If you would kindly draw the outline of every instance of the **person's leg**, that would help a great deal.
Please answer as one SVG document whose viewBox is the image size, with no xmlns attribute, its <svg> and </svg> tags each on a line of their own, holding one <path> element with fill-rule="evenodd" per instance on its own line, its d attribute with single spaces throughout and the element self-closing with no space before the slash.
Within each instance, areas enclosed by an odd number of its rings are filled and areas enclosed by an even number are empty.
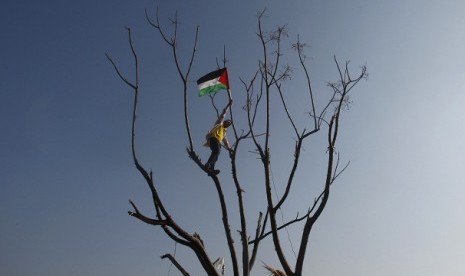
<svg viewBox="0 0 465 276">
<path fill-rule="evenodd" d="M 215 164 L 219 156 L 221 148 L 221 146 L 218 140 L 214 138 L 210 138 L 209 141 L 210 148 L 211 150 L 211 154 L 206 164 L 206 167 L 212 170 L 214 170 Z"/>
</svg>

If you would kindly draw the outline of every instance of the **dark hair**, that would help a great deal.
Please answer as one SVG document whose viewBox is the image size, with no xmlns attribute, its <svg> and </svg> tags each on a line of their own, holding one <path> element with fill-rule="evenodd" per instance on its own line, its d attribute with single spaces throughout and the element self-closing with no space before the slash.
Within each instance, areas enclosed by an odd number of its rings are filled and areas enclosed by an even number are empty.
<svg viewBox="0 0 465 276">
<path fill-rule="evenodd" d="M 230 120 L 226 120 L 223 122 L 223 126 L 225 127 L 229 127 L 232 123 L 232 121 Z"/>
</svg>

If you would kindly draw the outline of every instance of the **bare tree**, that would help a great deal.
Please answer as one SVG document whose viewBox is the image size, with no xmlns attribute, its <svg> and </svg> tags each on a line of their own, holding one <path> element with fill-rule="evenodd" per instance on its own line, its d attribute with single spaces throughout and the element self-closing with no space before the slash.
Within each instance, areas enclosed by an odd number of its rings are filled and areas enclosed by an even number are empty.
<svg viewBox="0 0 465 276">
<path fill-rule="evenodd" d="M 264 264 L 265 268 L 273 275 L 303 275 L 303 268 L 311 230 L 325 208 L 330 194 L 331 186 L 349 164 L 340 165 L 339 153 L 336 149 L 342 112 L 350 102 L 350 91 L 368 74 L 364 65 L 354 77 L 350 74 L 348 61 L 342 64 L 334 57 L 334 61 L 338 74 L 338 80 L 328 83 L 331 93 L 329 99 L 324 99 L 320 102 L 315 98 L 304 52 L 305 45 L 299 39 L 292 45 L 306 79 L 306 92 L 302 95 L 307 98 L 310 129 L 300 128 L 291 113 L 286 102 L 283 83 L 294 73 L 291 67 L 282 61 L 282 46 L 287 37 L 286 27 L 282 26 L 270 32 L 264 32 L 262 24 L 264 19 L 265 11 L 260 12 L 257 17 L 258 38 L 262 49 L 262 55 L 255 72 L 248 81 L 241 79 L 246 98 L 243 110 L 246 116 L 246 125 L 240 128 L 237 122 L 232 123 L 234 138 L 228 151 L 233 181 L 237 194 L 237 205 L 240 212 L 232 214 L 238 216 L 240 223 L 239 229 L 240 246 L 235 246 L 233 233 L 230 226 L 229 211 L 218 175 L 209 173 L 200 158 L 192 138 L 188 109 L 188 82 L 196 54 L 199 28 L 196 28 L 190 57 L 186 63 L 187 67 L 183 69 L 178 52 L 178 30 L 179 24 L 177 15 L 170 20 L 175 28 L 170 36 L 161 25 L 157 11 L 156 15 L 152 17 L 146 12 L 146 20 L 156 31 L 171 51 L 174 63 L 183 86 L 184 118 L 186 134 L 188 140 L 187 151 L 188 155 L 211 179 L 216 189 L 222 216 L 222 222 L 229 252 L 229 258 L 234 276 L 249 276 L 253 268 L 261 242 L 268 238 L 272 240 L 281 268 L 276 269 Z M 163 229 L 167 237 L 192 250 L 207 275 L 219 275 L 224 273 L 217 269 L 217 261 L 212 260 L 199 233 L 190 233 L 172 216 L 172 212 L 166 208 L 164 200 L 158 192 L 153 174 L 140 164 L 137 157 L 135 128 L 139 89 L 139 60 L 131 35 L 131 29 L 127 28 L 130 48 L 133 55 L 135 80 L 131 82 L 123 75 L 110 55 L 106 54 L 120 79 L 134 91 L 132 122 L 132 138 L 131 147 L 133 160 L 137 169 L 143 177 L 150 190 L 155 211 L 152 216 L 147 216 L 139 210 L 134 202 L 130 201 L 133 209 L 129 215 L 143 222 Z M 320 133 L 327 137 L 326 172 L 321 192 L 309 200 L 307 210 L 290 221 L 280 223 L 277 218 L 277 214 L 290 199 L 290 195 L 298 168 L 306 165 L 300 163 L 303 146 L 315 135 Z M 270 114 L 272 97 L 278 97 L 296 138 L 292 163 L 282 195 L 276 195 L 272 188 L 272 167 L 270 139 L 272 132 Z M 264 174 L 264 183 L 266 202 L 263 211 L 257 214 L 254 230 L 250 231 L 246 223 L 248 215 L 245 210 L 243 195 L 245 190 L 238 176 L 237 156 L 242 153 L 241 146 L 247 143 L 252 144 L 259 157 Z M 280 230 L 292 226 L 301 225 L 302 229 L 299 248 L 294 264 L 289 261 L 280 238 Z M 184 276 L 190 274 L 170 253 L 161 257 L 168 258 Z M 212 108 L 219 112 L 213 97 L 211 97 Z M 229 110 L 232 119 L 234 109 Z M 226 63 L 225 55 L 222 63 Z M 230 101 L 232 95 L 228 93 Z"/>
</svg>

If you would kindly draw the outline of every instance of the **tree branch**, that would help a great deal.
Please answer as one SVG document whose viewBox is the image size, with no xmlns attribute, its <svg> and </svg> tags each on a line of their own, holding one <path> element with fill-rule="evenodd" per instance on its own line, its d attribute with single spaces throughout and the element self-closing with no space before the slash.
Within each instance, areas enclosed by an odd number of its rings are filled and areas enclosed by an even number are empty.
<svg viewBox="0 0 465 276">
<path fill-rule="evenodd" d="M 157 225 L 167 225 L 167 224 L 166 220 L 160 220 L 154 219 L 147 217 L 140 213 L 140 212 L 132 201 L 130 199 L 129 203 L 133 206 L 134 210 L 135 211 L 128 211 L 128 214 L 148 224 L 156 226 Z"/>
<path fill-rule="evenodd" d="M 181 273 L 184 276 L 188 276 L 190 275 L 177 261 L 171 254 L 166 254 L 162 256 L 161 255 L 161 259 L 163 259 L 168 258 L 173 264 Z"/>
</svg>

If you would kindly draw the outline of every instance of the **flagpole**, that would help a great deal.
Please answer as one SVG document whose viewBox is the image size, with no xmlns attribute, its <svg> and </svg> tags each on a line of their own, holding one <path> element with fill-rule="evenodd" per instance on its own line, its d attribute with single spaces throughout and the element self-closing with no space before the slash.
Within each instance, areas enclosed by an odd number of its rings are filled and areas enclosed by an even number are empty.
<svg viewBox="0 0 465 276">
<path fill-rule="evenodd" d="M 232 101 L 232 94 L 230 89 L 229 88 L 227 89 L 229 100 Z"/>
</svg>

